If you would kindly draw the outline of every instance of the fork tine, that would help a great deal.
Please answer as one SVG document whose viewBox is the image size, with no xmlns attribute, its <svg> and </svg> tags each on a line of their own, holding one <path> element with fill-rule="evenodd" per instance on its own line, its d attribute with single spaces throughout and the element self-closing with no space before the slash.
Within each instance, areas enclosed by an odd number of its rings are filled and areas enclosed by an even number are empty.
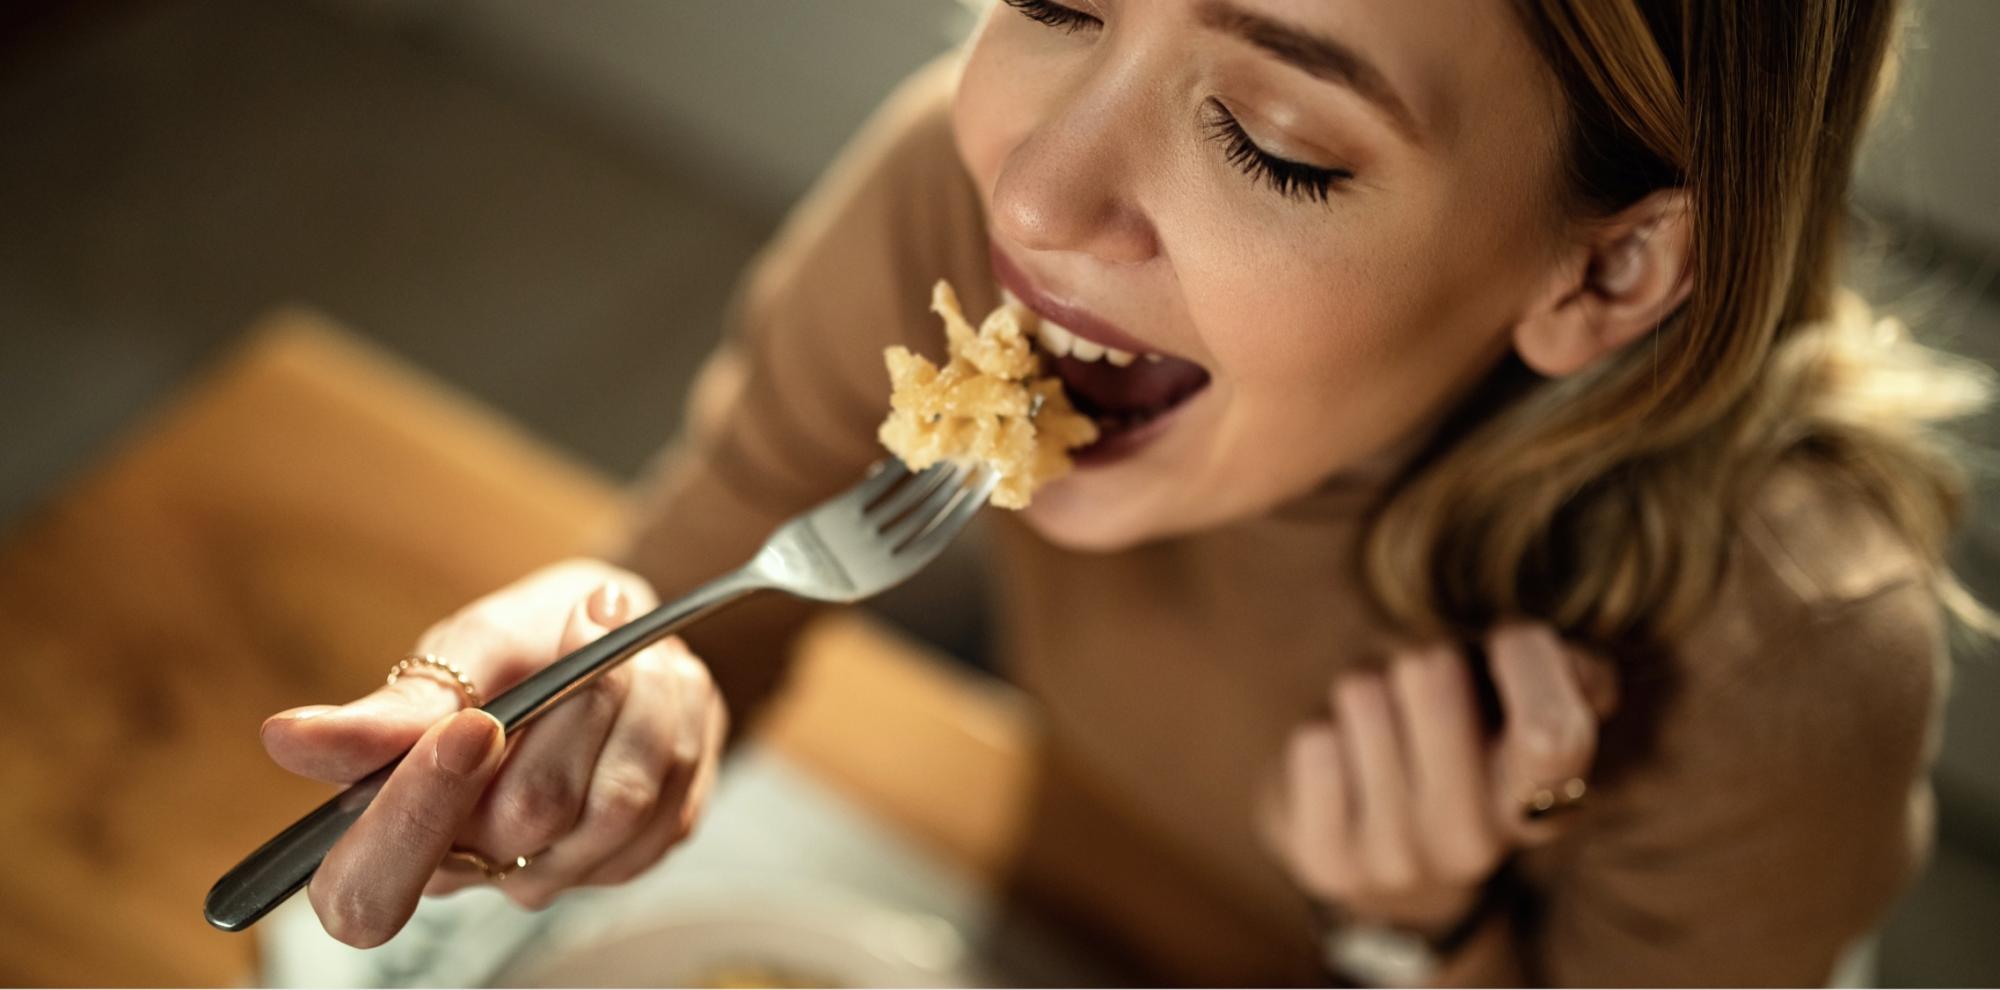
<svg viewBox="0 0 2000 990">
<path fill-rule="evenodd" d="M 965 497 L 958 502 L 926 532 L 896 552 L 928 556 L 943 549 L 986 503 L 1000 479 L 998 473 L 986 471 L 979 482 L 967 490 Z"/>
<path fill-rule="evenodd" d="M 942 514 L 963 489 L 962 484 L 967 472 L 963 470 L 954 473 L 949 483 L 932 492 L 900 521 L 884 531 L 884 539 L 892 549 L 899 548 L 919 535 L 937 518 Z"/>
<path fill-rule="evenodd" d="M 853 489 L 851 496 L 863 507 L 873 502 L 898 481 L 908 476 L 910 471 L 900 458 L 890 457 L 879 463 L 877 470 L 860 484 Z"/>
<path fill-rule="evenodd" d="M 865 512 L 866 521 L 875 529 L 884 529 L 907 509 L 916 504 L 944 485 L 956 485 L 962 476 L 962 466 L 948 462 L 940 462 L 921 472 L 872 510 Z"/>
</svg>

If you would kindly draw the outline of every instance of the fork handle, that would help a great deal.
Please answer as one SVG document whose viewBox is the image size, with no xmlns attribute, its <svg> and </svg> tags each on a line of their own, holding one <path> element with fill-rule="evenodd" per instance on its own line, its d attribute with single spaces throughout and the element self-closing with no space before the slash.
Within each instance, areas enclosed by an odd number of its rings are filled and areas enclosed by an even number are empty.
<svg viewBox="0 0 2000 990">
<path fill-rule="evenodd" d="M 220 878 L 207 894 L 204 907 L 207 922 L 224 931 L 242 931 L 307 884 L 333 845 L 361 815 L 406 756 L 407 751 L 350 786 L 273 837 Z M 511 733 L 533 721 L 564 698 L 655 641 L 764 585 L 747 567 L 717 579 L 624 624 L 556 661 L 481 707 Z"/>
</svg>

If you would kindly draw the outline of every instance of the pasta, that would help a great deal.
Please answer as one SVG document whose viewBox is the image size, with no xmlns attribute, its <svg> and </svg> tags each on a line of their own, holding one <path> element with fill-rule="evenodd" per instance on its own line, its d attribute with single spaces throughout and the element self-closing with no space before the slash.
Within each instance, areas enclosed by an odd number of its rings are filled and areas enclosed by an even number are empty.
<svg viewBox="0 0 2000 990">
<path fill-rule="evenodd" d="M 1099 432 L 1093 421 L 1077 412 L 1063 392 L 1060 379 L 1041 374 L 1039 358 L 1029 341 L 1037 316 L 1019 305 L 1004 305 L 990 313 L 976 329 L 967 321 L 952 287 L 941 279 L 933 288 L 932 309 L 944 322 L 950 358 L 942 368 L 904 347 L 890 346 L 884 356 L 892 383 L 891 412 L 877 433 L 880 441 L 914 471 L 944 460 L 983 464 L 1000 474 L 989 503 L 1006 509 L 1026 508 L 1036 488 L 1071 471 L 1070 450 L 1096 441 Z"/>
</svg>

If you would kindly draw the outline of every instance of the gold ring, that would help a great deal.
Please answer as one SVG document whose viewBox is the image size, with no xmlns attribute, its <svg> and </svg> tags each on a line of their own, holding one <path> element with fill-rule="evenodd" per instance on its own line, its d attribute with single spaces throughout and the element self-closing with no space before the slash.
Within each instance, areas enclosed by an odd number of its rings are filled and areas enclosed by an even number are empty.
<svg viewBox="0 0 2000 990">
<path fill-rule="evenodd" d="M 414 672 L 432 673 L 435 679 L 446 681 L 460 693 L 469 708 L 476 708 L 481 706 L 481 694 L 467 674 L 456 664 L 432 654 L 410 654 L 397 661 L 388 672 L 386 683 L 393 685 L 404 674 Z"/>
<path fill-rule="evenodd" d="M 510 863 L 503 865 L 475 851 L 461 847 L 453 846 L 446 854 L 446 864 L 463 864 L 478 870 L 490 881 L 498 882 L 504 880 L 512 874 L 528 867 L 532 861 L 532 857 L 526 856 L 513 857 Z"/>
<path fill-rule="evenodd" d="M 1582 777 L 1573 777 L 1557 786 L 1538 788 L 1523 802 L 1525 816 L 1531 820 L 1537 820 L 1574 809 L 1582 803 L 1588 791 L 1588 784 Z"/>
</svg>

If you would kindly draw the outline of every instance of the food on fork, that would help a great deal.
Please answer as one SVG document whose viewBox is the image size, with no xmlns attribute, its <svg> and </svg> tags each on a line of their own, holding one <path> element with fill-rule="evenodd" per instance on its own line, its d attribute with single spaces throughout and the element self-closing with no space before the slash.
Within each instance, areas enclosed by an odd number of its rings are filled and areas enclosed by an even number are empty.
<svg viewBox="0 0 2000 990">
<path fill-rule="evenodd" d="M 933 288 L 932 308 L 944 321 L 950 357 L 943 368 L 901 346 L 889 347 L 884 355 L 892 383 L 891 412 L 878 431 L 879 441 L 914 471 L 942 460 L 981 464 L 995 471 L 1000 479 L 990 498 L 991 505 L 1014 509 L 1027 507 L 1036 488 L 1069 472 L 1072 466 L 1068 451 L 1096 441 L 1099 429 L 1071 405 L 1058 378 L 1044 374 L 1029 338 L 1038 317 L 1017 303 L 1002 304 L 975 329 L 963 314 L 955 291 L 942 279 Z"/>
</svg>

